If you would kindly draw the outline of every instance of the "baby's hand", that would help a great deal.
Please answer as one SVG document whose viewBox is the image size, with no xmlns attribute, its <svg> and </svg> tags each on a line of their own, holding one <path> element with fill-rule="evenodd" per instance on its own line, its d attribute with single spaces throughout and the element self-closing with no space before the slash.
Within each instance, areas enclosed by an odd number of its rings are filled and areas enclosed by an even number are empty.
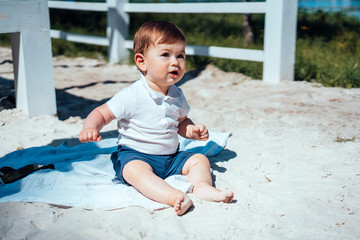
<svg viewBox="0 0 360 240">
<path fill-rule="evenodd" d="M 98 130 L 91 128 L 87 128 L 89 129 L 84 129 L 80 132 L 79 137 L 80 142 L 84 143 L 98 141 L 98 142 L 101 141 L 102 138 Z"/>
<path fill-rule="evenodd" d="M 207 128 L 202 124 L 196 124 L 198 125 L 194 125 L 192 131 L 192 139 L 204 141 L 208 140 L 209 135 L 208 132 Z"/>
</svg>

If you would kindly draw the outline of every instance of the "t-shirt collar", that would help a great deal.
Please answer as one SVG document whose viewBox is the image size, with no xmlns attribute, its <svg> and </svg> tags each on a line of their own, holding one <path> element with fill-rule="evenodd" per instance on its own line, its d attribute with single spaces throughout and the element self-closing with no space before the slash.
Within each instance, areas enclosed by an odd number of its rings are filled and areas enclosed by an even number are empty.
<svg viewBox="0 0 360 240">
<path fill-rule="evenodd" d="M 153 99 L 162 99 L 166 97 L 163 94 L 156 91 L 150 88 L 149 84 L 148 83 L 143 74 L 140 74 L 140 80 L 143 84 L 146 90 Z M 179 98 L 180 96 L 180 94 L 176 87 L 173 85 L 171 85 L 168 90 L 168 94 L 167 97 L 170 98 Z"/>
</svg>

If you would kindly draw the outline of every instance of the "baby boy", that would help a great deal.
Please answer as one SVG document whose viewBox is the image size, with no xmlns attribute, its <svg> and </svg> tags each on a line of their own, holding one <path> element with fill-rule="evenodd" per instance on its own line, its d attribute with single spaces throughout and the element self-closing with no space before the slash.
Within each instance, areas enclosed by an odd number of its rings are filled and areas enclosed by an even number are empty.
<svg viewBox="0 0 360 240">
<path fill-rule="evenodd" d="M 178 150 L 178 134 L 187 138 L 203 141 L 208 139 L 208 129 L 202 124 L 194 124 L 187 116 L 190 109 L 181 89 L 174 85 L 184 77 L 186 61 L 185 50 L 186 40 L 182 31 L 175 24 L 165 21 L 150 21 L 143 24 L 136 33 L 134 39 L 134 56 L 136 64 L 141 73 L 140 79 L 128 87 L 121 90 L 107 102 L 93 110 L 86 119 L 82 130 L 79 135 L 80 142 L 101 141 L 100 130 L 106 125 L 116 118 L 119 134 L 118 149 L 111 157 L 117 177 L 125 184 L 132 186 L 145 196 L 155 201 L 173 206 L 176 213 L 181 216 L 194 205 L 187 194 L 170 186 L 164 179 L 172 175 L 178 174 L 187 175 L 187 181 L 192 182 L 194 195 L 204 200 L 230 203 L 233 199 L 233 191 L 220 191 L 212 186 L 209 160 L 204 155 Z"/>
</svg>

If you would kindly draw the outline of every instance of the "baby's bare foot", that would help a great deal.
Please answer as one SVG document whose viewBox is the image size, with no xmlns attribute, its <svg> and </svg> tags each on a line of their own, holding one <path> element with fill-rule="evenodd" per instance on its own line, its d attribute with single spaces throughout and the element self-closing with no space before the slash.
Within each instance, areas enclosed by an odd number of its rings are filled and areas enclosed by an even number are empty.
<svg viewBox="0 0 360 240">
<path fill-rule="evenodd" d="M 219 202 L 230 203 L 232 202 L 234 195 L 235 194 L 231 191 L 227 190 L 228 191 L 221 191 L 219 196 L 220 198 L 219 197 Z"/>
<path fill-rule="evenodd" d="M 192 201 L 187 195 L 183 195 L 176 198 L 174 206 L 174 209 L 177 214 L 178 215 L 180 216 L 184 214 L 193 206 L 193 202 Z"/>
<path fill-rule="evenodd" d="M 211 195 L 210 193 L 204 200 L 219 202 L 230 203 L 232 202 L 234 195 L 235 194 L 231 191 L 227 190 L 228 191 L 223 191 L 216 189 L 215 191 L 211 191 Z"/>
<path fill-rule="evenodd" d="M 199 183 L 194 188 L 194 194 L 201 199 L 202 199 L 206 201 L 220 202 L 231 203 L 235 194 L 231 191 L 229 190 L 223 191 L 217 189 L 210 185 L 206 183 Z"/>
</svg>

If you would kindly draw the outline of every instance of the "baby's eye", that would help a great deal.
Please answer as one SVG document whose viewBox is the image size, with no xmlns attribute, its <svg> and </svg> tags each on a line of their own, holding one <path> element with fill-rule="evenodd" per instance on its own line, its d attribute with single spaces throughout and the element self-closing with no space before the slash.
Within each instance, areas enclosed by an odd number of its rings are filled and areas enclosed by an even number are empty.
<svg viewBox="0 0 360 240">
<path fill-rule="evenodd" d="M 163 57 L 169 57 L 169 54 L 168 53 L 164 53 L 160 55 Z"/>
<path fill-rule="evenodd" d="M 177 58 L 181 58 L 184 59 L 185 57 L 185 55 L 181 54 L 177 56 L 179 57 Z"/>
</svg>

